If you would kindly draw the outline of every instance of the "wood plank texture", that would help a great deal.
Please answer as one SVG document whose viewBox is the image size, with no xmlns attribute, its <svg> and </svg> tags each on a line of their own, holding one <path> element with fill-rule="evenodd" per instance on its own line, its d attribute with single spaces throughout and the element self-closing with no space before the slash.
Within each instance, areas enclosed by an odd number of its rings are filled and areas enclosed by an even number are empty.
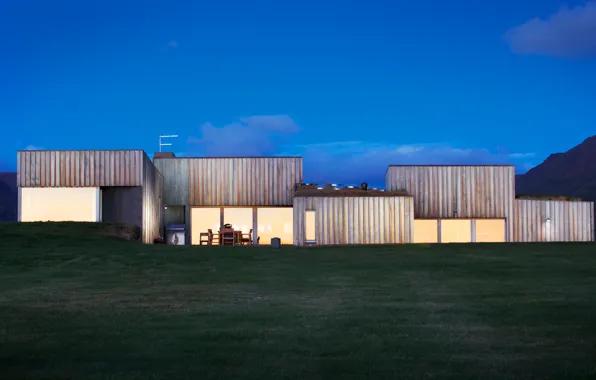
<svg viewBox="0 0 596 380">
<path fill-rule="evenodd" d="M 302 157 L 223 157 L 221 158 L 175 158 L 155 159 L 156 166 L 164 174 L 165 184 L 165 203 L 171 205 L 210 206 L 292 206 L 295 185 L 302 182 Z"/>
<path fill-rule="evenodd" d="M 162 175 L 156 168 L 146 154 L 143 154 L 143 222 L 142 228 L 143 234 L 143 243 L 151 244 L 154 238 L 162 235 L 162 221 L 163 203 L 162 198 L 164 183 L 164 179 Z"/>
<path fill-rule="evenodd" d="M 142 150 L 109 150 L 95 151 L 89 150 L 59 151 L 33 150 L 31 151 L 18 151 L 17 156 L 17 183 L 19 187 L 90 187 L 113 186 L 142 186 L 142 167 L 145 154 Z"/>
<path fill-rule="evenodd" d="M 164 205 L 169 205 L 184 206 L 188 204 L 189 196 L 189 159 L 179 158 L 154 158 L 154 164 L 159 171 L 163 175 L 164 181 L 164 190 L 163 199 Z"/>
<path fill-rule="evenodd" d="M 316 245 L 351 244 L 386 244 L 409 243 L 413 242 L 413 197 L 294 197 L 294 245 L 301 246 L 305 245 L 305 211 L 310 210 L 316 211 Z"/>
<path fill-rule="evenodd" d="M 594 241 L 594 202 L 568 201 L 551 201 L 515 199 L 515 223 L 514 241 L 521 242 L 577 241 Z"/>
<path fill-rule="evenodd" d="M 507 231 L 508 241 L 513 237 L 513 222 L 515 192 L 514 185 L 514 167 L 506 165 L 462 166 L 429 166 L 389 166 L 386 175 L 386 189 L 392 191 L 405 190 L 414 197 L 414 212 L 416 218 L 505 218 L 507 223 Z"/>
</svg>

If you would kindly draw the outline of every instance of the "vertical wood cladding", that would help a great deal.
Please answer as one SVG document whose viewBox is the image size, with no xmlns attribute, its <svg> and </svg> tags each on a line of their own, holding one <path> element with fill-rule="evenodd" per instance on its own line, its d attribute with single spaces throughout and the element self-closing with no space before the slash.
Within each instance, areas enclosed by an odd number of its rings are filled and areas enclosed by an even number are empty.
<svg viewBox="0 0 596 380">
<path fill-rule="evenodd" d="M 306 211 L 314 210 L 316 223 L 316 245 L 346 244 L 384 244 L 407 243 L 413 242 L 413 199 L 409 197 L 295 197 L 293 206 L 294 218 L 294 245 L 301 246 L 305 245 L 306 236 L 305 215 Z"/>
<path fill-rule="evenodd" d="M 508 241 L 513 237 L 513 220 L 515 195 L 514 182 L 514 166 L 427 166 L 389 166 L 386 175 L 386 189 L 392 191 L 405 190 L 414 197 L 414 210 L 416 218 L 506 218 Z"/>
<path fill-rule="evenodd" d="M 107 150 L 97 151 L 87 150 L 65 151 L 18 151 L 17 156 L 17 183 L 19 187 L 102 187 L 109 193 L 111 187 L 142 187 L 142 221 L 140 226 L 142 231 L 142 240 L 146 243 L 152 243 L 153 239 L 161 234 L 161 225 L 163 178 L 146 154 L 141 150 Z M 134 204 L 129 204 L 130 210 L 120 210 L 118 215 L 132 214 L 115 221 L 124 222 L 136 212 Z M 111 213 L 110 218 L 117 214 Z"/>
<path fill-rule="evenodd" d="M 295 184 L 302 182 L 302 157 L 255 157 L 239 158 L 175 158 L 155 159 L 155 164 L 164 175 L 165 189 L 164 199 L 166 204 L 175 205 L 206 206 L 288 206 L 292 205 Z"/>
<path fill-rule="evenodd" d="M 144 155 L 143 162 L 143 224 L 142 228 L 143 232 L 143 241 L 151 244 L 154 238 L 162 235 L 162 218 L 163 206 L 162 197 L 164 182 L 163 176 L 155 167 L 147 155 Z"/>
<path fill-rule="evenodd" d="M 556 201 L 515 199 L 515 223 L 514 241 L 519 242 L 580 241 L 594 241 L 594 206 L 594 202 Z"/>
<path fill-rule="evenodd" d="M 163 199 L 164 205 L 177 205 L 182 206 L 188 204 L 189 196 L 189 167 L 190 159 L 182 158 L 154 158 L 154 164 L 159 171 L 163 175 L 164 181 L 164 188 Z"/>
<path fill-rule="evenodd" d="M 17 182 L 19 187 L 90 187 L 113 186 L 142 186 L 143 175 L 142 171 L 143 159 L 146 155 L 142 150 L 70 151 L 39 151 L 18 151 L 17 156 Z"/>
</svg>

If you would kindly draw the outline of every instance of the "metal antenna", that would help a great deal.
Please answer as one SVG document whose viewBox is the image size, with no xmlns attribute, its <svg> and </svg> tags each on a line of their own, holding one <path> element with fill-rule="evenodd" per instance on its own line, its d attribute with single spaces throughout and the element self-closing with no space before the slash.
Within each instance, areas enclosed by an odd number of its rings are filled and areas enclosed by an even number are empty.
<svg viewBox="0 0 596 380">
<path fill-rule="evenodd" d="M 162 139 L 165 138 L 176 138 L 179 136 L 177 135 L 160 135 L 159 138 L 159 152 L 162 152 L 162 147 L 165 146 L 170 146 L 173 144 L 169 143 L 162 143 Z"/>
</svg>

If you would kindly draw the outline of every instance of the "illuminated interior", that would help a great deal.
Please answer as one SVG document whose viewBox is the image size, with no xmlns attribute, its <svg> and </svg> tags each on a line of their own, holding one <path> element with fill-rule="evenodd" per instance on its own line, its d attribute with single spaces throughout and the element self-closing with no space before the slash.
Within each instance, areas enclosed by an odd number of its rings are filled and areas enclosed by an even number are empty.
<svg viewBox="0 0 596 380">
<path fill-rule="evenodd" d="M 305 238 L 306 242 L 316 242 L 316 224 L 315 211 L 306 211 L 305 214 Z"/>
<path fill-rule="evenodd" d="M 438 243 L 438 220 L 414 219 L 414 243 Z"/>
<path fill-rule="evenodd" d="M 505 242 L 505 219 L 478 219 L 475 221 L 476 227 L 476 242 Z"/>
<path fill-rule="evenodd" d="M 257 208 L 258 234 L 260 239 L 259 244 L 270 244 L 271 238 L 276 237 L 280 238 L 282 244 L 293 244 L 293 208 L 289 207 L 279 207 L 275 208 Z"/>
<path fill-rule="evenodd" d="M 25 222 L 48 221 L 101 222 L 101 190 L 96 187 L 74 187 L 70 188 L 66 187 L 55 188 L 45 187 L 37 188 L 20 188 L 20 200 L 21 206 L 20 217 L 20 221 Z"/>
<path fill-rule="evenodd" d="M 471 220 L 465 219 L 441 219 L 441 243 L 469 243 L 472 241 L 471 237 Z"/>
<path fill-rule="evenodd" d="M 243 234 L 248 234 L 253 227 L 253 208 L 245 208 L 239 207 L 237 208 L 224 208 L 223 215 L 224 216 L 223 223 L 226 224 L 231 224 L 233 229 L 236 230 L 242 231 Z"/>
<path fill-rule="evenodd" d="M 200 233 L 204 233 L 208 232 L 208 229 L 212 229 L 213 233 L 217 233 L 220 228 L 220 207 L 212 208 L 204 208 L 200 207 L 191 209 L 191 243 L 194 245 L 199 245 L 200 239 Z"/>
</svg>

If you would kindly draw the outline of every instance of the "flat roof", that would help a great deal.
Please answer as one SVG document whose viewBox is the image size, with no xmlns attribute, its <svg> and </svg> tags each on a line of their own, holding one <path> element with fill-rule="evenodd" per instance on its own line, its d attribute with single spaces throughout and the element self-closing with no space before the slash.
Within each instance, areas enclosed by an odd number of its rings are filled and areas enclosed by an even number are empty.
<svg viewBox="0 0 596 380">
<path fill-rule="evenodd" d="M 142 149 L 20 149 L 22 150 L 17 150 L 17 152 L 37 152 L 35 151 L 42 152 L 100 152 L 104 151 L 108 152 L 121 151 L 141 151 L 146 152 Z"/>
<path fill-rule="evenodd" d="M 388 191 L 377 189 L 370 189 L 364 190 L 358 187 L 354 187 L 350 188 L 346 187 L 342 188 L 334 187 L 330 185 L 321 186 L 313 185 L 299 185 L 295 190 L 294 196 L 297 197 L 411 197 L 411 195 L 403 191 Z"/>
<path fill-rule="evenodd" d="M 387 167 L 496 167 L 494 166 L 501 167 L 513 167 L 516 165 L 510 164 L 430 164 L 412 165 L 408 165 L 392 164 Z"/>
<path fill-rule="evenodd" d="M 233 159 L 256 158 L 268 158 L 266 159 L 275 158 L 304 158 L 301 156 L 191 156 L 193 157 L 185 156 L 176 156 L 172 157 L 153 157 L 156 159 L 213 159 Z M 166 151 L 161 153 L 167 153 Z"/>
</svg>

